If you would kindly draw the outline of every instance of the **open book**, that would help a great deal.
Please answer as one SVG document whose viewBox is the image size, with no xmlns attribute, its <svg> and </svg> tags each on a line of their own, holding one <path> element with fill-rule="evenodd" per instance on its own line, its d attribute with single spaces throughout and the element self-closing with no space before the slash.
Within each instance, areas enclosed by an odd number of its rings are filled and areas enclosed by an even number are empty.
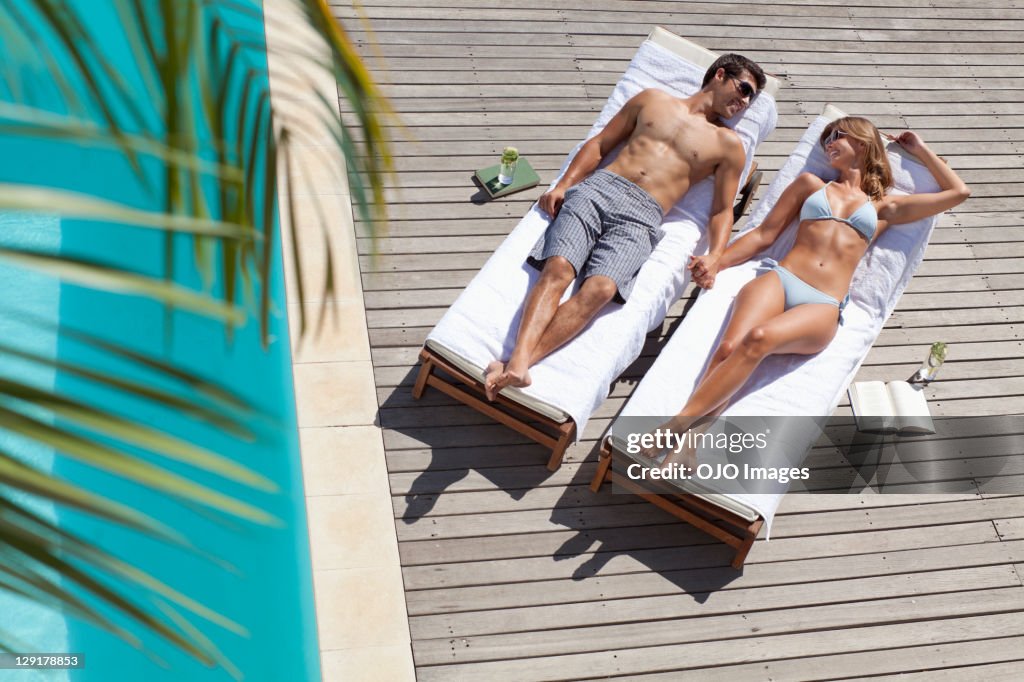
<svg viewBox="0 0 1024 682">
<path fill-rule="evenodd" d="M 887 384 L 881 381 L 855 382 L 849 389 L 850 402 L 856 419 L 858 430 L 888 433 L 927 434 L 934 433 L 934 427 L 923 391 L 904 381 L 892 381 Z"/>
</svg>

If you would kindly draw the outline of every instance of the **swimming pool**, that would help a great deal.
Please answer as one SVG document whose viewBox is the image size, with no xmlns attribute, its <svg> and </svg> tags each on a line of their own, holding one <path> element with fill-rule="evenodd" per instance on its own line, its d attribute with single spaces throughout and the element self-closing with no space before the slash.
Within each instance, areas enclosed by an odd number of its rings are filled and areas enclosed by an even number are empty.
<svg viewBox="0 0 1024 682">
<path fill-rule="evenodd" d="M 11 319 L 12 306 L 60 324 L 55 334 L 18 326 L 11 334 L 64 362 L 78 364 L 164 387 L 184 397 L 199 399 L 189 388 L 78 341 L 65 330 L 80 330 L 174 363 L 238 393 L 260 413 L 248 421 L 257 438 L 247 443 L 181 414 L 100 386 L 66 372 L 30 370 L 4 360 L 3 372 L 29 372 L 36 383 L 160 428 L 239 462 L 277 483 L 280 492 L 268 493 L 239 486 L 183 465 L 159 461 L 162 466 L 263 509 L 282 522 L 279 526 L 255 524 L 181 503 L 40 448 L 21 454 L 41 466 L 51 466 L 58 475 L 150 515 L 188 536 L 200 551 L 192 554 L 66 509 L 42 508 L 68 530 L 92 541 L 245 628 L 247 635 L 237 634 L 186 612 L 187 617 L 250 680 L 319 680 L 320 675 L 306 518 L 291 372 L 283 277 L 278 249 L 269 283 L 272 305 L 269 348 L 261 348 L 258 324 L 254 316 L 228 340 L 221 323 L 179 310 L 168 316 L 154 300 L 92 290 L 11 268 L 0 269 L 0 284 L 21 294 L 5 300 L 3 318 Z M 38 675 L 41 680 L 231 680 L 225 668 L 209 669 L 157 637 L 129 626 L 142 640 L 146 653 L 79 619 L 28 608 L 16 633 L 38 644 L 37 650 L 60 648 L 85 654 L 84 669 Z M 159 192 L 147 193 L 118 152 L 45 140 L 0 136 L 0 152 L 7 161 L 0 169 L 0 181 L 44 184 L 93 194 L 143 208 L 160 209 Z M 0 223 L 6 237 L 35 240 L 40 250 L 90 258 L 152 274 L 163 272 L 165 238 L 156 231 L 48 216 L 6 215 Z M 146 103 L 145 90 L 129 48 L 118 36 L 119 17 L 113 9 L 88 0 L 71 0 L 89 27 L 104 38 L 103 49 L 129 84 L 139 89 L 139 102 Z M 175 240 L 174 281 L 198 288 L 205 285 L 193 262 L 191 242 L 185 236 Z M 229 11 L 223 18 L 238 31 L 262 36 L 262 24 L 255 13 Z M 147 592 L 127 591 L 153 612 L 160 613 Z M 159 184 L 159 164 L 149 159 L 145 166 Z M 258 12 L 259 0 L 233 0 Z M 48 91 L 41 87 L 35 95 L 44 101 Z M 32 679 L 19 672 L 12 679 Z"/>
</svg>

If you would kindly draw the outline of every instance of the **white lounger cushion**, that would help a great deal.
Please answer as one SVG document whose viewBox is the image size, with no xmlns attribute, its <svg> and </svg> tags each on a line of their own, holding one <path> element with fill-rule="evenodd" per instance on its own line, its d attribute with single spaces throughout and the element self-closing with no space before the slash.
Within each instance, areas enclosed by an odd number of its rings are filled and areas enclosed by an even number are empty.
<svg viewBox="0 0 1024 682">
<path fill-rule="evenodd" d="M 815 356 L 781 355 L 765 359 L 722 416 L 808 415 L 826 417 L 832 414 L 922 259 L 929 238 L 938 216 L 908 224 L 893 226 L 871 245 L 852 278 L 851 300 L 844 313 L 844 322 L 828 347 Z M 712 290 L 703 291 L 622 410 L 622 416 L 667 416 L 676 414 L 690 396 L 726 324 L 734 298 L 742 286 L 759 274 L 759 259 L 719 272 Z M 827 123 L 845 114 L 830 105 L 809 127 L 750 218 L 750 230 L 761 222 L 784 190 L 802 172 L 808 171 L 825 179 L 835 179 L 836 173 L 828 164 L 818 141 L 821 132 Z M 940 188 L 929 172 L 893 143 L 887 152 L 895 178 L 895 193 L 935 192 Z M 765 518 L 769 534 L 771 522 L 787 486 L 782 485 L 776 495 L 730 495 L 730 510 L 739 503 Z M 799 220 L 794 220 L 775 244 L 762 255 L 780 260 L 789 250 L 795 237 Z M 803 449 L 804 453 L 815 443 L 812 436 Z"/>
<path fill-rule="evenodd" d="M 666 235 L 640 272 L 629 300 L 625 305 L 610 304 L 578 337 L 531 369 L 533 384 L 525 389 L 505 389 L 502 394 L 535 408 L 540 406 L 556 419 L 573 418 L 581 435 L 589 416 L 606 398 L 611 384 L 640 353 L 647 332 L 660 323 L 689 280 L 685 267 L 691 254 L 706 251 L 708 241 L 703 236 L 710 214 L 713 182 L 710 178 L 693 186 L 684 199 L 669 212 L 663 225 Z M 427 345 L 481 379 L 485 365 L 497 358 L 507 358 L 514 346 L 522 305 L 540 273 L 525 262 L 526 256 L 549 223 L 547 215 L 534 205 L 466 288 L 428 337 Z M 676 36 L 677 44 L 694 48 L 687 54 L 702 61 L 697 65 L 651 39 L 643 43 L 605 105 L 587 138 L 597 134 L 630 97 L 652 86 L 682 97 L 696 92 L 714 55 Z M 745 179 L 756 147 L 774 129 L 777 118 L 775 101 L 770 94 L 762 93 L 738 120 L 729 121 L 743 141 L 747 157 Z M 563 163 L 562 174 L 582 142 Z M 666 42 L 663 29 L 652 35 Z M 577 289 L 575 285 L 566 292 L 566 298 Z"/>
</svg>

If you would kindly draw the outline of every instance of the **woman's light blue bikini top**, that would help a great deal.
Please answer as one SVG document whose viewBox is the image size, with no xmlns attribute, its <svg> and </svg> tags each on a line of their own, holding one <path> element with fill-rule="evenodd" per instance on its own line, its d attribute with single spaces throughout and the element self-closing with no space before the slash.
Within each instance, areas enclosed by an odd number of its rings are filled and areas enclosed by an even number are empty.
<svg viewBox="0 0 1024 682">
<path fill-rule="evenodd" d="M 806 199 L 800 211 L 800 221 L 831 219 L 850 225 L 870 241 L 877 228 L 877 213 L 870 199 L 855 210 L 848 219 L 836 217 L 832 212 L 827 195 L 826 188 L 832 182 L 829 182 Z"/>
</svg>

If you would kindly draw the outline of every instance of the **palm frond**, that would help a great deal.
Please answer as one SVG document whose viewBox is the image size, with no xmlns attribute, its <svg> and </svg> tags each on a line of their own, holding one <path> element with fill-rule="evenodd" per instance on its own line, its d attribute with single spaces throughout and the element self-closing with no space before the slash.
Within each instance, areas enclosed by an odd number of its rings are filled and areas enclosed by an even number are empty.
<svg viewBox="0 0 1024 682">
<path fill-rule="evenodd" d="M 207 506 L 259 523 L 281 525 L 279 521 L 260 509 L 133 456 L 119 449 L 105 445 L 98 440 L 84 437 L 70 430 L 23 415 L 16 411 L 0 407 L 0 428 L 50 447 L 82 462 L 162 492 L 198 501 Z M 106 425 L 113 421 L 108 415 L 85 414 L 82 421 L 92 420 L 98 425 Z M 106 428 L 122 432 L 139 428 L 123 423 Z M 263 479 L 263 486 L 273 489 L 273 484 Z M 59 412 L 74 414 L 73 411 L 58 408 Z M 88 411 L 87 407 L 79 411 Z"/>
<path fill-rule="evenodd" d="M 57 206 L 63 216 L 117 223 L 141 227 L 162 229 L 167 232 L 181 232 L 199 236 L 210 236 L 240 240 L 260 239 L 244 226 L 213 219 L 205 219 L 192 216 L 136 209 L 126 205 L 75 192 L 51 188 L 5 183 L 0 183 L 0 205 L 11 210 L 52 213 Z"/>
<path fill-rule="evenodd" d="M 56 544 L 13 523 L 0 516 L 0 537 L 7 548 L 44 567 L 60 574 L 62 578 L 73 582 L 147 628 L 152 630 L 208 665 L 213 665 L 214 661 L 202 648 L 112 589 L 63 557 L 66 543 Z M 135 639 L 129 632 L 125 634 Z"/>
<path fill-rule="evenodd" d="M 197 615 L 239 635 L 245 635 L 249 632 L 244 626 L 224 617 L 146 573 L 97 549 L 91 544 L 74 535 L 63 530 L 51 522 L 38 515 L 10 503 L 4 503 L 2 517 L 19 525 L 24 531 L 33 533 L 61 548 L 67 557 L 85 560 L 91 565 L 100 568 L 110 574 L 125 578 L 130 582 L 147 588 L 156 594 L 176 603 Z"/>
<path fill-rule="evenodd" d="M 122 269 L 68 256 L 56 256 L 23 249 L 0 247 L 0 258 L 12 264 L 51 274 L 65 281 L 83 285 L 93 288 L 121 293 L 147 296 L 158 300 L 165 304 L 188 309 L 201 314 L 215 317 L 234 324 L 240 324 L 246 317 L 245 311 L 232 305 L 219 302 L 206 295 L 173 283 L 166 283 L 151 277 L 126 271 Z"/>
<path fill-rule="evenodd" d="M 358 128 L 364 132 L 365 155 L 359 158 L 346 152 L 345 158 L 349 165 L 349 176 L 350 182 L 358 169 L 364 171 L 370 180 L 372 202 L 360 202 L 359 207 L 368 223 L 374 218 L 383 221 L 385 203 L 383 179 L 394 174 L 393 160 L 387 144 L 388 138 L 383 120 L 396 117 L 385 97 L 381 94 L 341 25 L 334 19 L 325 0 L 294 0 L 302 5 L 311 24 L 326 38 L 334 57 L 337 81 L 341 91 L 356 117 Z"/>
<path fill-rule="evenodd" d="M 198 399 L 212 401 L 230 414 L 238 413 L 238 422 L 236 428 L 247 420 L 258 416 L 250 402 L 237 394 L 209 380 L 182 369 L 170 362 L 151 356 L 128 347 L 80 330 L 63 323 L 57 324 L 35 315 L 23 313 L 9 313 L 9 317 L 53 336 L 60 334 L 62 338 L 73 341 L 154 373 L 157 378 L 175 382 L 185 388 Z M 118 378 L 110 376 L 107 381 L 114 382 Z"/>
<path fill-rule="evenodd" d="M 114 138 L 120 139 L 125 132 L 113 103 L 108 97 L 111 89 L 102 87 L 93 68 L 97 62 L 108 76 L 117 73 L 97 49 L 88 32 L 82 25 L 74 11 L 67 4 L 54 0 L 35 0 L 33 5 L 46 21 L 48 27 L 77 67 L 76 71 L 91 98 L 91 102 L 99 111 Z M 138 177 L 144 181 L 145 176 L 136 153 L 126 147 L 124 152 Z M 142 124 L 143 120 L 132 98 L 122 98 L 122 104 L 126 106 L 137 123 Z M 122 87 L 118 92 L 129 92 L 128 87 Z"/>
<path fill-rule="evenodd" d="M 119 140 L 112 139 L 103 127 L 88 119 L 55 113 L 31 106 L 0 101 L 0 134 L 35 137 L 46 139 L 71 141 L 81 146 L 94 146 L 108 148 L 130 147 L 141 154 L 154 157 L 181 170 L 220 176 L 223 181 L 241 184 L 244 178 L 241 169 L 236 166 L 208 161 L 199 156 L 166 145 L 162 141 L 144 134 L 126 134 Z"/>
<path fill-rule="evenodd" d="M 215 643 L 206 636 L 180 613 L 164 601 L 158 599 L 154 599 L 156 606 L 162 612 L 190 638 L 201 645 L 214 661 L 219 665 L 235 680 L 241 680 L 245 677 L 240 669 L 236 666 L 216 647 Z"/>
<path fill-rule="evenodd" d="M 147 400 L 165 409 L 189 416 L 197 421 L 206 422 L 237 438 L 249 441 L 255 440 L 252 431 L 245 424 L 215 408 L 200 403 L 191 398 L 184 398 L 170 391 L 162 389 L 151 384 L 127 379 L 77 364 L 54 359 L 0 342 L 0 354 L 29 361 L 66 374 L 80 377 L 89 380 L 102 387 L 114 389 L 143 400 Z"/>
<path fill-rule="evenodd" d="M 36 562 L 8 555 L 0 565 L 0 573 L 8 576 L 7 580 L 0 580 L 0 589 L 5 589 L 38 604 L 57 608 L 105 630 L 138 648 L 141 644 L 139 638 L 126 629 L 119 626 L 91 606 L 72 591 L 63 587 L 59 582 L 50 577 L 54 571 L 40 570 Z M 32 645 L 19 644 L 17 639 L 9 636 L 0 637 L 0 650 L 10 651 L 14 647 L 21 651 L 32 650 Z M 5 541 L 6 537 L 0 531 L 0 541 Z M 36 540 L 37 545 L 43 541 Z"/>
<path fill-rule="evenodd" d="M 232 461 L 191 443 L 150 427 L 99 409 L 77 400 L 59 395 L 52 391 L 0 377 L 0 394 L 37 407 L 47 412 L 126 443 L 149 450 L 163 457 L 194 466 L 260 490 L 275 492 L 278 488 L 273 482 Z M 42 428 L 50 445 L 53 438 L 68 437 L 80 443 L 80 437 L 68 430 L 31 419 Z M 13 410 L 0 406 L 0 419 L 6 413 L 11 420 L 20 417 L 30 419 Z M 135 458 L 129 458 L 131 462 L 146 466 Z"/>
<path fill-rule="evenodd" d="M 68 483 L 23 463 L 11 455 L 0 451 L 0 482 L 11 487 L 79 510 L 128 528 L 180 544 L 187 544 L 185 538 L 176 531 L 142 514 L 131 508 Z M 0 504 L 16 505 L 0 496 Z"/>
</svg>

